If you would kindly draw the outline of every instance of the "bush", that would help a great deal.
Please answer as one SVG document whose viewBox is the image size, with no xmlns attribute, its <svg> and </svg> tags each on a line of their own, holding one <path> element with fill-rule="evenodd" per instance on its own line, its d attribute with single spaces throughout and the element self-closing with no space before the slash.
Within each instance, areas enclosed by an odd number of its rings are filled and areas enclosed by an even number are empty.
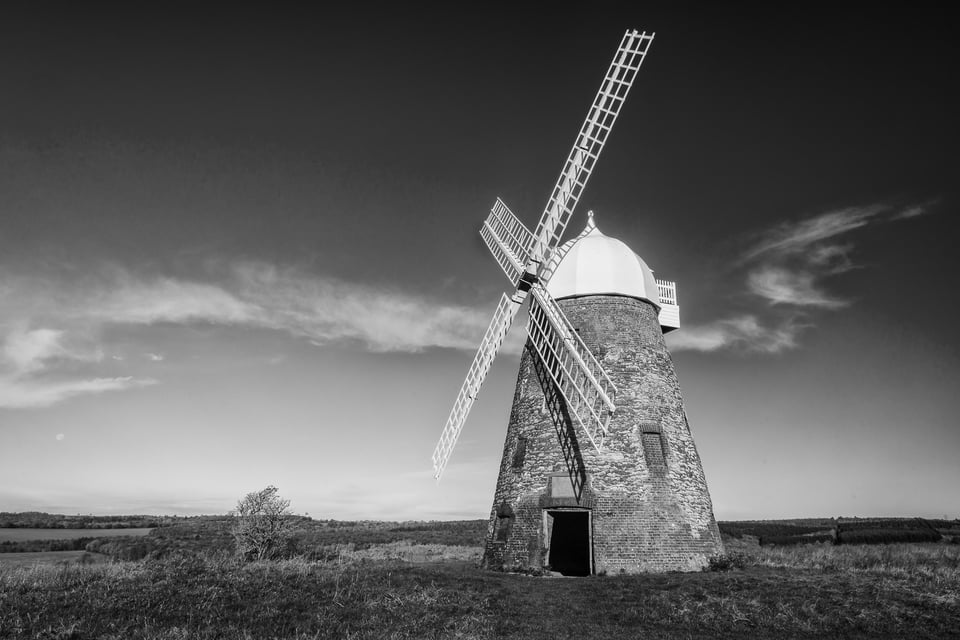
<svg viewBox="0 0 960 640">
<path fill-rule="evenodd" d="M 235 514 L 235 522 L 232 533 L 236 543 L 236 553 L 246 560 L 261 560 L 279 557 L 289 552 L 293 533 L 292 524 L 294 520 L 289 510 L 290 501 L 279 497 L 277 487 L 269 486 L 260 491 L 248 494 L 238 502 Z"/>
<path fill-rule="evenodd" d="M 708 565 L 703 571 L 728 571 L 732 569 L 743 569 L 747 564 L 747 557 L 739 553 L 731 553 L 727 554 L 721 554 L 713 556 L 708 560 Z"/>
</svg>

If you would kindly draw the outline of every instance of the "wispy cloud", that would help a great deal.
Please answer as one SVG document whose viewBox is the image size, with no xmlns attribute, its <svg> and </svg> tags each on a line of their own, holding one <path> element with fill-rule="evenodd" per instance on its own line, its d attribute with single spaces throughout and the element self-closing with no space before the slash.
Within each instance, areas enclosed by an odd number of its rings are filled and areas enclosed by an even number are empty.
<svg viewBox="0 0 960 640">
<path fill-rule="evenodd" d="M 68 364 L 80 362 L 98 362 L 104 357 L 98 348 L 78 348 L 68 344 L 66 334 L 63 330 L 47 328 L 25 329 L 17 327 L 6 331 L 0 350 L 0 408 L 30 408 L 48 406 L 77 395 L 115 390 L 148 384 L 153 381 L 136 380 L 131 377 L 120 378 L 64 379 L 51 379 L 47 374 Z"/>
<path fill-rule="evenodd" d="M 433 347 L 442 347 L 471 350 L 476 348 L 489 320 L 486 310 L 446 304 L 420 296 L 345 282 L 336 279 L 312 277 L 293 269 L 283 269 L 260 263 L 245 263 L 233 266 L 234 286 L 238 296 L 255 310 L 248 319 L 248 323 L 286 331 L 321 344 L 338 341 L 357 341 L 373 352 L 400 351 L 414 352 Z"/>
<path fill-rule="evenodd" d="M 819 310 L 837 310 L 850 306 L 853 300 L 828 292 L 828 279 L 860 267 L 854 261 L 855 243 L 849 238 L 854 231 L 875 223 L 913 218 L 927 213 L 936 201 L 896 209 L 889 205 L 877 204 L 832 210 L 796 221 L 780 223 L 757 234 L 751 244 L 743 251 L 737 264 L 744 269 L 744 289 L 749 295 L 766 303 L 766 307 L 697 326 L 686 326 L 666 337 L 673 350 L 714 351 L 728 349 L 748 352 L 777 353 L 798 347 L 800 334 L 814 326 L 812 314 Z"/>
<path fill-rule="evenodd" d="M 916 217 L 927 214 L 932 212 L 934 206 L 940 202 L 940 198 L 934 199 L 921 204 L 908 206 L 893 214 L 891 219 L 896 220 L 907 219 Z"/>
<path fill-rule="evenodd" d="M 2 354 L 6 364 L 11 367 L 19 376 L 42 368 L 46 360 L 66 354 L 66 350 L 61 343 L 63 332 L 58 330 L 40 328 L 31 330 L 15 329 L 8 333 L 3 344 Z"/>
<path fill-rule="evenodd" d="M 777 353 L 797 347 L 799 334 L 807 325 L 800 324 L 793 318 L 778 321 L 772 326 L 764 326 L 754 315 L 744 315 L 719 320 L 705 325 L 684 327 L 682 331 L 672 332 L 666 336 L 667 343 L 673 352 L 687 350 L 709 352 L 725 349 L 734 349 L 742 351 L 764 353 Z"/>
<path fill-rule="evenodd" d="M 743 256 L 744 260 L 750 260 L 766 254 L 787 255 L 798 253 L 807 250 L 810 246 L 864 226 L 874 217 L 888 208 L 882 205 L 871 205 L 862 207 L 852 207 L 831 211 L 797 222 L 783 223 L 761 234 L 760 239 Z"/>
<path fill-rule="evenodd" d="M 116 377 L 114 378 L 101 378 L 54 381 L 30 379 L 0 379 L 0 408 L 21 409 L 47 407 L 75 396 L 101 393 L 141 387 L 156 384 L 154 379 L 136 379 L 132 377 Z"/>
<path fill-rule="evenodd" d="M 0 276 L 0 287 L 9 293 L 11 304 L 0 311 L 0 372 L 8 372 L 1 380 L 0 407 L 42 407 L 72 396 L 141 385 L 143 381 L 120 377 L 44 382 L 70 362 L 103 360 L 103 350 L 94 344 L 107 327 L 167 324 L 202 324 L 278 330 L 320 346 L 335 342 L 352 343 L 372 352 L 415 352 L 431 348 L 476 349 L 494 307 L 487 309 L 447 304 L 424 296 L 363 285 L 260 262 L 243 262 L 210 266 L 199 279 L 139 275 L 116 266 L 86 275 L 81 283 L 52 278 Z M 151 361 L 160 361 L 165 357 L 153 351 L 142 354 Z M 107 359 L 117 365 L 125 361 L 120 356 Z M 86 351 L 70 345 L 88 342 Z"/>
<path fill-rule="evenodd" d="M 165 277 L 140 277 L 115 266 L 100 280 L 86 283 L 81 292 L 83 299 L 74 298 L 61 302 L 61 316 L 107 324 L 132 324 L 136 325 L 164 323 L 186 324 L 190 323 L 247 324 L 253 322 L 261 310 L 257 305 L 243 300 L 222 285 Z"/>
<path fill-rule="evenodd" d="M 783 304 L 820 307 L 830 309 L 836 309 L 850 305 L 850 301 L 831 297 L 819 289 L 816 283 L 817 274 L 807 270 L 792 270 L 779 266 L 763 265 L 748 274 L 747 286 L 751 292 L 767 300 L 772 304 Z"/>
<path fill-rule="evenodd" d="M 867 206 L 851 207 L 825 212 L 802 220 L 782 223 L 761 233 L 756 241 L 742 254 L 740 264 L 750 266 L 747 276 L 747 290 L 774 305 L 789 305 L 837 310 L 850 305 L 851 300 L 827 293 L 825 285 L 826 279 L 858 267 L 851 257 L 855 248 L 854 243 L 848 240 L 840 241 L 838 236 L 845 236 L 881 218 L 881 214 L 890 213 L 891 207 L 879 203 Z M 908 207 L 908 211 L 921 207 Z"/>
<path fill-rule="evenodd" d="M 179 324 L 203 323 L 277 329 L 322 344 L 335 341 L 355 341 L 372 351 L 418 351 L 433 347 L 474 349 L 483 335 L 494 300 L 488 309 L 447 304 L 423 296 L 347 282 L 263 263 L 246 262 L 230 265 L 224 273 L 214 274 L 209 282 L 162 277 L 140 277 L 114 267 L 107 277 L 78 286 L 46 282 L 39 288 L 35 280 L 9 280 L 6 286 L 17 289 L 15 297 L 26 300 L 32 315 L 19 323 L 40 317 L 67 326 Z M 46 329 L 19 340 L 12 348 L 19 359 L 34 361 L 56 354 L 65 331 L 61 329 Z"/>
</svg>

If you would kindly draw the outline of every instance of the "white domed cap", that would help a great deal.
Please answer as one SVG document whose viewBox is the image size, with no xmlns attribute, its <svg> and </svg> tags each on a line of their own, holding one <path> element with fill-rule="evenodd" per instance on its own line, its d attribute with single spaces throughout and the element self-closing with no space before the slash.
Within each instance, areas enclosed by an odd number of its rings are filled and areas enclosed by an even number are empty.
<svg viewBox="0 0 960 640">
<path fill-rule="evenodd" d="M 582 234 L 562 247 L 566 252 L 549 281 L 546 288 L 555 299 L 589 295 L 620 295 L 643 299 L 651 302 L 659 308 L 660 304 L 658 290 L 652 269 L 622 241 L 603 235 L 596 226 L 591 212 L 586 228 Z"/>
</svg>

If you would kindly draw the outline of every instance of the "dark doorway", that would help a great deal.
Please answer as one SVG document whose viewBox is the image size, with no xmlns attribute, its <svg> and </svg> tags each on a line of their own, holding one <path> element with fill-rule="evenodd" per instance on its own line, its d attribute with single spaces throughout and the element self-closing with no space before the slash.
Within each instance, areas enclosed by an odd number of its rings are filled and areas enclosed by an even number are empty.
<svg viewBox="0 0 960 640">
<path fill-rule="evenodd" d="M 552 522 L 548 561 L 551 569 L 565 576 L 586 576 L 591 574 L 591 553 L 589 512 L 582 510 L 550 510 L 548 516 Z"/>
</svg>

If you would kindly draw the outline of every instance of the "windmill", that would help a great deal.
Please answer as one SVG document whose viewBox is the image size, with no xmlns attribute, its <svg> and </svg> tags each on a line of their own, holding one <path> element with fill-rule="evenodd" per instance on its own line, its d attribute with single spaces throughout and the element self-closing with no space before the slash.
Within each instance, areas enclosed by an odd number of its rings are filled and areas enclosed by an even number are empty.
<svg viewBox="0 0 960 640">
<path fill-rule="evenodd" d="M 520 307 L 529 302 L 527 335 L 489 527 L 484 563 L 487 567 L 549 567 L 571 575 L 613 570 L 628 571 L 698 569 L 722 548 L 701 466 L 686 421 L 676 377 L 661 334 L 680 326 L 674 283 L 655 280 L 648 266 L 624 244 L 599 232 L 591 214 L 583 233 L 561 245 L 563 235 L 655 34 L 628 30 L 620 43 L 533 233 L 497 198 L 481 229 L 481 236 L 514 288 L 511 295 L 503 294 L 459 392 L 432 458 L 438 480 L 446 467 L 472 405 Z"/>
</svg>

